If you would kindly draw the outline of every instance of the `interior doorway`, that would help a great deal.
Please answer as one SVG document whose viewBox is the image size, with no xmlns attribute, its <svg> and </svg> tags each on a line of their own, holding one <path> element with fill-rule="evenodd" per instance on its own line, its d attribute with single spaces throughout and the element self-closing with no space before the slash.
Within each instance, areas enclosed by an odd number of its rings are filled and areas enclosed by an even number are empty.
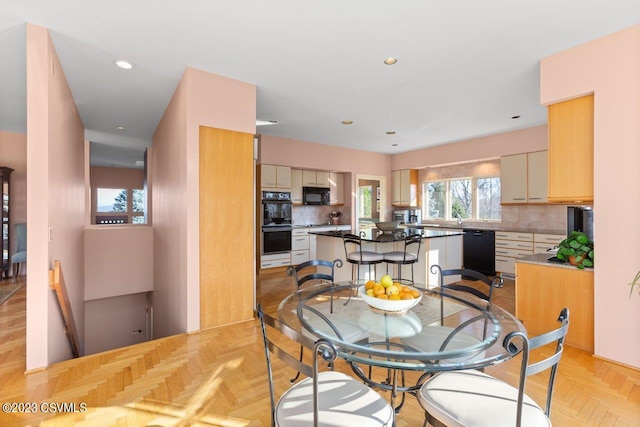
<svg viewBox="0 0 640 427">
<path fill-rule="evenodd" d="M 375 223 L 379 221 L 385 221 L 387 207 L 386 200 L 386 187 L 387 177 L 374 175 L 356 175 L 355 231 L 359 231 L 365 229 L 375 227 Z"/>
</svg>

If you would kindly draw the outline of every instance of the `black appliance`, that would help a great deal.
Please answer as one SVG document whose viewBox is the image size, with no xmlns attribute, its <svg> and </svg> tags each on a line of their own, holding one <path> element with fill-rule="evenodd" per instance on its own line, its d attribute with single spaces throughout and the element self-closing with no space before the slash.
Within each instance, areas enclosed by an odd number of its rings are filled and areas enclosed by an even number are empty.
<svg viewBox="0 0 640 427">
<path fill-rule="evenodd" d="M 463 260 L 464 268 L 477 271 L 487 276 L 493 276 L 496 274 L 495 267 L 495 231 L 490 230 L 464 229 L 463 244 Z"/>
<path fill-rule="evenodd" d="M 262 191 L 262 253 L 265 254 L 281 252 L 287 252 L 291 250 L 292 227 L 291 222 L 292 207 L 291 192 Z"/>
<path fill-rule="evenodd" d="M 303 204 L 308 205 L 330 205 L 330 189 L 321 187 L 303 187 Z"/>
<path fill-rule="evenodd" d="M 579 231 L 584 233 L 589 240 L 593 241 L 593 215 L 594 213 L 593 208 L 584 206 L 569 206 L 567 209 L 567 237 L 574 231 Z"/>
</svg>

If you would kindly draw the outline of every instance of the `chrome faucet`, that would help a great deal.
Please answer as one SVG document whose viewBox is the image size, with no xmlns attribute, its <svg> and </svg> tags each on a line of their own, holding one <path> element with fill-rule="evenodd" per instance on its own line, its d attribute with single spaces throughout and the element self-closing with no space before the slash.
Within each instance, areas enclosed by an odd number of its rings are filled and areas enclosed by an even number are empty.
<svg viewBox="0 0 640 427">
<path fill-rule="evenodd" d="M 462 225 L 463 220 L 459 213 L 460 212 L 456 212 L 457 219 L 457 223 L 458 225 Z"/>
</svg>

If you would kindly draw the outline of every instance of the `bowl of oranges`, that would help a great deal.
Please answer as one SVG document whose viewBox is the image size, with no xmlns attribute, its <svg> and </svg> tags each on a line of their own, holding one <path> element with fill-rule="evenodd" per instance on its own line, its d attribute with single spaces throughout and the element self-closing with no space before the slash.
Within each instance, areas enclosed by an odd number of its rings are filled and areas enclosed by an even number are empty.
<svg viewBox="0 0 640 427">
<path fill-rule="evenodd" d="M 379 281 L 371 280 L 367 281 L 365 285 L 360 286 L 358 290 L 360 296 L 372 309 L 387 312 L 404 313 L 419 303 L 422 297 L 422 292 L 414 287 L 401 284 L 395 281 L 389 276 L 385 275 Z"/>
</svg>

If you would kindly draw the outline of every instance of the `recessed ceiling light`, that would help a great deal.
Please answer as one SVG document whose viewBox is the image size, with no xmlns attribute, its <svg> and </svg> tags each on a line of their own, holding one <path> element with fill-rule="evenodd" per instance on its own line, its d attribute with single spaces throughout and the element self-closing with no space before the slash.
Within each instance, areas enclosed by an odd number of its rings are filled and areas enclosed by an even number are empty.
<svg viewBox="0 0 640 427">
<path fill-rule="evenodd" d="M 116 129 L 119 130 L 123 130 L 125 129 L 124 126 L 116 126 Z"/>
<path fill-rule="evenodd" d="M 264 120 L 256 119 L 256 126 L 261 126 L 272 125 L 277 124 L 277 120 Z"/>
<path fill-rule="evenodd" d="M 394 147 L 397 147 L 398 145 L 399 144 L 395 143 L 391 145 Z"/>
<path fill-rule="evenodd" d="M 349 120 L 345 120 L 341 122 L 341 123 L 345 125 L 349 125 L 353 124 L 353 121 Z"/>
<path fill-rule="evenodd" d="M 386 134 L 391 135 L 393 135 L 397 133 L 394 131 L 387 131 Z"/>
<path fill-rule="evenodd" d="M 385 59 L 384 62 L 387 65 L 393 65 L 397 63 L 397 59 L 393 57 L 389 57 Z"/>
<path fill-rule="evenodd" d="M 129 70 L 133 68 L 133 66 L 130 62 L 123 60 L 116 60 L 115 63 L 118 67 L 123 68 L 121 69 Z"/>
<path fill-rule="evenodd" d="M 512 119 L 517 119 L 521 117 L 520 115 L 515 115 L 510 118 Z"/>
</svg>

